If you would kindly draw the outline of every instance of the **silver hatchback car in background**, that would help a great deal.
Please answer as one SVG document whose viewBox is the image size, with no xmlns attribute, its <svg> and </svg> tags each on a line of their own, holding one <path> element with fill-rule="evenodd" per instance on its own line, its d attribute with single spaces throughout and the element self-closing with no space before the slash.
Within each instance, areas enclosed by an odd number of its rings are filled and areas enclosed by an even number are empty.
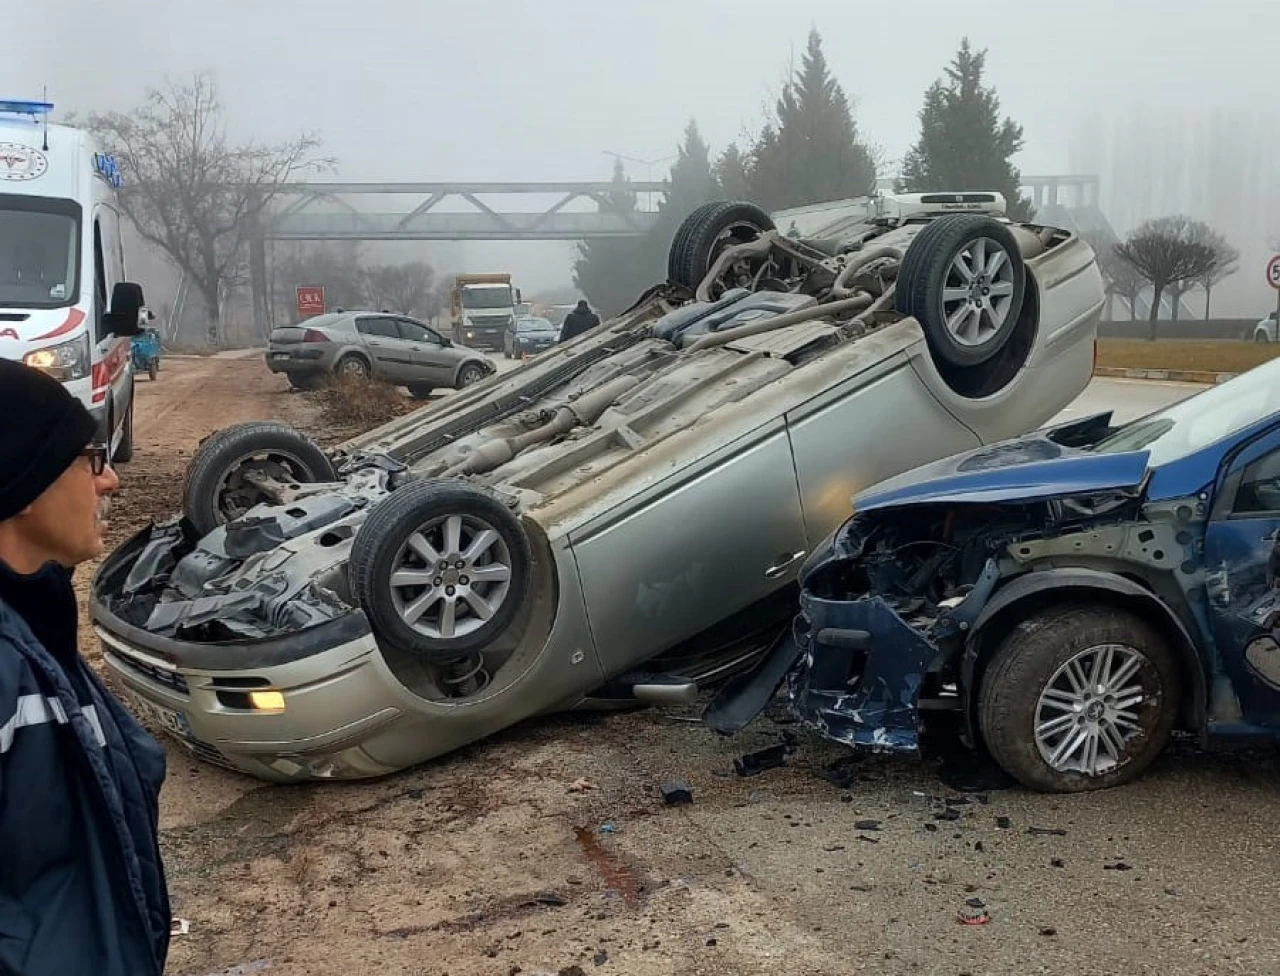
<svg viewBox="0 0 1280 976">
<path fill-rule="evenodd" d="M 1089 384 L 1104 287 L 1093 250 L 1071 230 L 1010 221 L 998 193 L 940 193 L 879 198 L 803 240 L 782 235 L 771 216 L 746 202 L 711 203 L 695 211 L 673 238 L 667 275 L 624 313 L 426 411 L 415 411 L 326 453 L 300 432 L 278 424 L 237 425 L 211 435 L 191 459 L 182 517 L 145 529 L 105 560 L 92 586 L 91 611 L 107 666 L 134 704 L 203 759 L 276 781 L 383 775 L 472 743 L 533 715 L 606 703 L 685 701 L 753 667 L 796 614 L 798 568 L 848 518 L 854 494 L 917 465 L 1033 430 L 1070 404 Z"/>
<path fill-rule="evenodd" d="M 480 351 L 458 345 L 423 323 L 404 315 L 364 311 L 341 311 L 313 317 L 295 325 L 276 328 L 271 334 L 265 362 L 273 373 L 284 373 L 293 387 L 304 390 L 317 389 L 332 374 L 379 380 L 407 388 L 415 398 L 424 398 L 437 388 L 460 389 L 479 381 L 497 370 L 492 360 Z"/>
</svg>

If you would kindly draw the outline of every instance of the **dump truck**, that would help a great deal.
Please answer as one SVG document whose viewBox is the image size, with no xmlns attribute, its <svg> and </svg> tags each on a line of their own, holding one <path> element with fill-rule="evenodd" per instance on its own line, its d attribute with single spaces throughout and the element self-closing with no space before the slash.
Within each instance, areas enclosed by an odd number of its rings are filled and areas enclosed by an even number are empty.
<svg viewBox="0 0 1280 976">
<path fill-rule="evenodd" d="M 522 301 L 520 290 L 512 286 L 510 273 L 466 273 L 456 275 L 451 294 L 451 318 L 454 342 L 474 348 L 502 349 L 505 331 L 515 318 L 516 306 Z"/>
</svg>

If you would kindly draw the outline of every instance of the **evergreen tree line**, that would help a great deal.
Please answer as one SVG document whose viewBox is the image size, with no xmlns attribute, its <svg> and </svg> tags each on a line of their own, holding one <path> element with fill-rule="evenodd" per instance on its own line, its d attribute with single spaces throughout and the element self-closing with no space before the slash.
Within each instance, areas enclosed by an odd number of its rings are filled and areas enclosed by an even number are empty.
<svg viewBox="0 0 1280 976">
<path fill-rule="evenodd" d="M 855 121 L 853 104 L 828 67 L 819 32 L 811 31 L 801 64 L 785 84 L 760 132 L 743 147 L 734 142 L 715 156 L 693 119 L 687 124 L 653 227 L 644 237 L 591 239 L 580 244 L 574 271 L 575 284 L 604 316 L 616 314 L 629 306 L 642 291 L 665 276 L 667 249 L 678 225 L 697 207 L 713 199 L 748 200 L 770 211 L 873 194 L 884 164 L 880 154 L 865 138 Z M 1012 218 L 1029 219 L 1031 203 L 1019 193 L 1020 175 L 1009 160 L 1023 147 L 1022 127 L 1000 115 L 1000 103 L 993 89 L 983 84 L 986 52 L 973 50 L 966 38 L 944 75 L 926 90 L 920 116 L 920 137 L 905 156 L 897 184 L 899 192 L 998 190 L 1006 196 Z M 636 196 L 620 160 L 615 165 L 608 209 L 626 212 L 636 209 Z"/>
</svg>

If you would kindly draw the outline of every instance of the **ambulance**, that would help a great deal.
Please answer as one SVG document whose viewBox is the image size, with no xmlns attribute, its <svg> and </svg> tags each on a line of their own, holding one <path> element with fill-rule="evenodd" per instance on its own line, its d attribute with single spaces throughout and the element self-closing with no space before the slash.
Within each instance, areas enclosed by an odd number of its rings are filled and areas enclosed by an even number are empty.
<svg viewBox="0 0 1280 976">
<path fill-rule="evenodd" d="M 109 444 L 113 461 L 129 461 L 133 452 L 134 379 L 130 339 L 139 333 L 145 309 L 141 286 L 127 280 L 118 195 L 122 180 L 115 158 L 98 150 L 87 131 L 48 122 L 53 106 L 47 102 L 0 100 L 0 356 L 39 368 L 63 383 L 98 418 L 100 443 Z"/>
</svg>

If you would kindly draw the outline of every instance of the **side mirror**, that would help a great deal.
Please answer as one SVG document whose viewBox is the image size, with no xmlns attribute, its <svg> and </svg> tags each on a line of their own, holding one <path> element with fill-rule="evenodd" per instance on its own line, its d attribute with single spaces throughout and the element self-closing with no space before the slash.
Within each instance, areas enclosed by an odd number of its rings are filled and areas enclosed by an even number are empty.
<svg viewBox="0 0 1280 976">
<path fill-rule="evenodd" d="M 110 332 L 121 337 L 131 337 L 139 335 L 142 330 L 142 318 L 146 311 L 144 295 L 140 285 L 132 282 L 117 282 L 112 291 L 110 309 L 103 318 Z"/>
</svg>

